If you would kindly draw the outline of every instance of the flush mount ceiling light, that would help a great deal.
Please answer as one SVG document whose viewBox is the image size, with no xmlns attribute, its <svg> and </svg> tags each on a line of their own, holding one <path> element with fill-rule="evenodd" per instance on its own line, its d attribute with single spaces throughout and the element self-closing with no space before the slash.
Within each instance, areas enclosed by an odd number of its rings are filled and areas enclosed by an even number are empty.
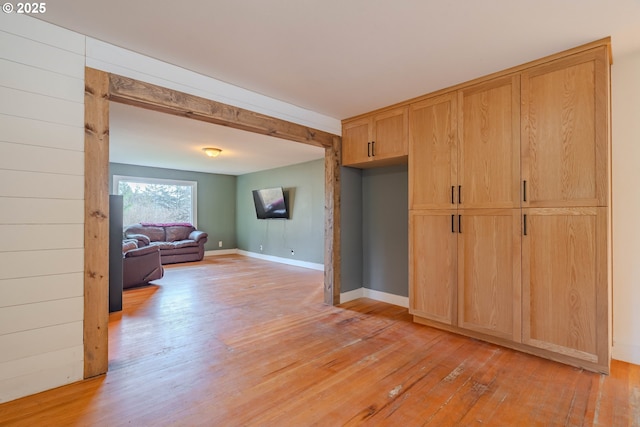
<svg viewBox="0 0 640 427">
<path fill-rule="evenodd" d="M 218 148 L 203 148 L 202 151 L 205 152 L 206 155 L 210 157 L 215 157 L 219 156 L 222 150 Z"/>
</svg>

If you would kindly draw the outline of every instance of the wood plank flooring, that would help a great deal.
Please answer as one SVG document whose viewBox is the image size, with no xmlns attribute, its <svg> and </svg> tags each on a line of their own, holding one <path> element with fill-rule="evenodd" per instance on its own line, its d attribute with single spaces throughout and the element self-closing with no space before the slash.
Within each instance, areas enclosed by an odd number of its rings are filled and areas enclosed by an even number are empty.
<svg viewBox="0 0 640 427">
<path fill-rule="evenodd" d="M 123 312 L 111 315 L 109 325 L 109 373 L 103 376 L 0 405 L 0 426 L 15 426 L 424 426 L 640 426 L 640 366 L 613 361 L 611 376 L 600 375 L 412 323 L 407 309 L 362 298 L 334 308 L 323 304 L 322 272 L 231 255 L 210 257 L 203 262 L 168 267 L 164 278 L 151 286 L 125 291 Z"/>
</svg>

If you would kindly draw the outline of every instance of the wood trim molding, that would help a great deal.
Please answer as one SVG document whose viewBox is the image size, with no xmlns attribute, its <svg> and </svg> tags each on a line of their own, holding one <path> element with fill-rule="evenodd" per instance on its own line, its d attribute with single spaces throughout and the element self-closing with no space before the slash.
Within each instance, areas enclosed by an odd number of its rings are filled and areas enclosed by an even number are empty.
<svg viewBox="0 0 640 427">
<path fill-rule="evenodd" d="M 331 305 L 339 304 L 340 286 L 340 173 L 341 137 L 326 132 L 203 98 L 118 75 L 86 67 L 85 72 L 85 223 L 84 338 L 84 377 L 88 378 L 106 373 L 108 368 L 108 221 L 109 105 L 111 101 L 194 119 L 325 148 L 325 282 L 324 287 L 325 303 Z"/>
</svg>

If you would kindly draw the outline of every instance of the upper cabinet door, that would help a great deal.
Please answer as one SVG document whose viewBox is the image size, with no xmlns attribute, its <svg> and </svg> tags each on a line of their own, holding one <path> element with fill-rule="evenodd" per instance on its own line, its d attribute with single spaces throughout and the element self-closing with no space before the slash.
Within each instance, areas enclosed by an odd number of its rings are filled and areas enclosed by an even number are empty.
<svg viewBox="0 0 640 427">
<path fill-rule="evenodd" d="M 455 92 L 409 105 L 409 201 L 410 209 L 450 209 L 456 207 L 457 158 L 456 133 L 457 98 Z"/>
<path fill-rule="evenodd" d="M 364 168 L 406 163 L 408 151 L 408 107 L 405 106 L 369 115 L 343 124 L 342 165 Z"/>
<path fill-rule="evenodd" d="M 370 149 L 371 121 L 369 117 L 343 124 L 342 159 L 343 165 L 353 165 L 369 161 L 370 157 Z"/>
<path fill-rule="evenodd" d="M 458 178 L 457 199 L 459 208 L 515 208 L 520 206 L 520 75 L 515 75 L 497 79 L 458 91 L 458 165 L 459 169 Z"/>
<path fill-rule="evenodd" d="M 408 151 L 408 107 L 401 107 L 378 114 L 373 117 L 373 128 L 371 154 L 372 158 L 376 161 L 392 158 L 406 158 Z"/>
<path fill-rule="evenodd" d="M 607 164 L 609 140 L 609 66 L 606 46 L 528 69 L 522 73 L 522 130 L 523 206 L 540 207 L 606 206 L 608 198 L 608 168 Z"/>
</svg>

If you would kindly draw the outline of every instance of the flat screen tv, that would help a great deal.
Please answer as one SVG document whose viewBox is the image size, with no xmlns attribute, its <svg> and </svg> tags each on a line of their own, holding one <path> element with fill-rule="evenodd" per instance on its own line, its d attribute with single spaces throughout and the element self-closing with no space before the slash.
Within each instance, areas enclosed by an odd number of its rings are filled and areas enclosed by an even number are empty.
<svg viewBox="0 0 640 427">
<path fill-rule="evenodd" d="M 283 188 L 281 187 L 274 188 L 269 188 L 252 191 L 257 217 L 259 219 L 289 219 L 289 212 L 288 205 Z"/>
</svg>

